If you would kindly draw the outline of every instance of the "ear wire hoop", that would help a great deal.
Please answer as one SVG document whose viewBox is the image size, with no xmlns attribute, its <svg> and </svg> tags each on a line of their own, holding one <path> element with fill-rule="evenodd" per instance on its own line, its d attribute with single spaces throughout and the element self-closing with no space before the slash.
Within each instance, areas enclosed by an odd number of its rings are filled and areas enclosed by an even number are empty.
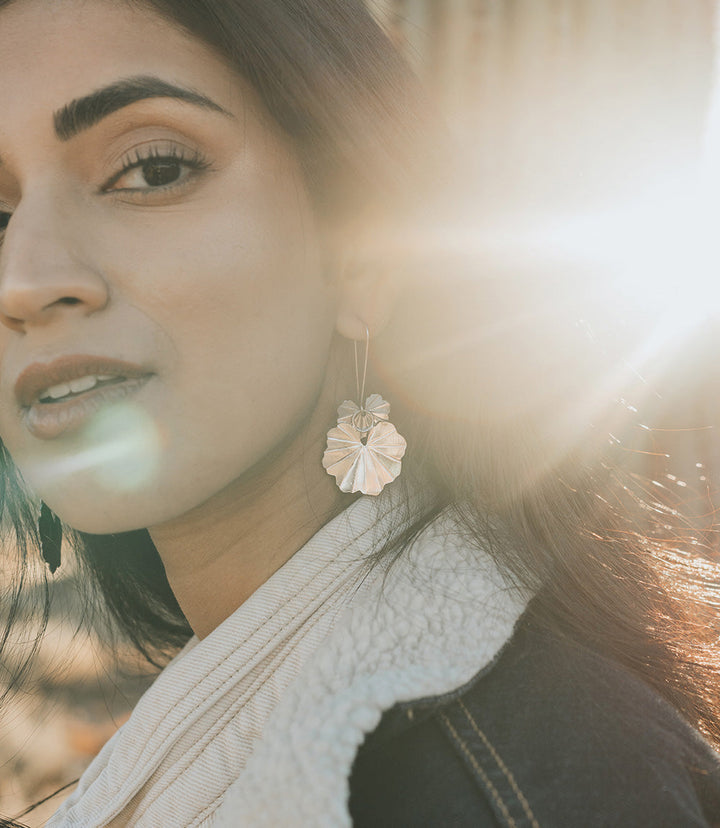
<svg viewBox="0 0 720 828">
<path fill-rule="evenodd" d="M 366 336 L 362 387 L 360 383 L 358 357 L 358 344 L 356 339 L 354 342 L 354 349 L 355 363 L 357 401 L 360 409 L 364 411 L 366 382 L 369 354 L 369 343 L 370 339 L 369 328 L 365 324 Z"/>
</svg>

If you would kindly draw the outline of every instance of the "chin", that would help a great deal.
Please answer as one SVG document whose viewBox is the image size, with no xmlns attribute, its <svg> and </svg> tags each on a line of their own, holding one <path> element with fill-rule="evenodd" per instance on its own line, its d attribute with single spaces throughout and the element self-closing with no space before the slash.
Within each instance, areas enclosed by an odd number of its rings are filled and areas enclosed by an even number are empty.
<svg viewBox="0 0 720 828">
<path fill-rule="evenodd" d="M 76 493 L 70 502 L 66 497 L 49 494 L 42 499 L 49 507 L 66 525 L 79 532 L 97 535 L 122 533 L 145 528 L 162 519 L 162 510 L 152 508 L 147 498 L 140 495 L 136 497 L 106 497 L 97 492 L 90 502 Z"/>
</svg>

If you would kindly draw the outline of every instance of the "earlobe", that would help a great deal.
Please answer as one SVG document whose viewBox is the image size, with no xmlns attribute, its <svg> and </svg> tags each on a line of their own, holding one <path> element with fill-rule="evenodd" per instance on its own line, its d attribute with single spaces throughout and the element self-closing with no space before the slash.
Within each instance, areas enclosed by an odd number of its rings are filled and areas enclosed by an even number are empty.
<svg viewBox="0 0 720 828">
<path fill-rule="evenodd" d="M 342 336 L 355 341 L 364 341 L 368 330 L 372 339 L 385 328 L 393 315 L 399 296 L 399 281 L 387 266 L 383 266 L 378 263 L 356 263 L 347 263 L 342 272 L 339 285 L 339 294 L 336 321 L 336 329 Z"/>
</svg>

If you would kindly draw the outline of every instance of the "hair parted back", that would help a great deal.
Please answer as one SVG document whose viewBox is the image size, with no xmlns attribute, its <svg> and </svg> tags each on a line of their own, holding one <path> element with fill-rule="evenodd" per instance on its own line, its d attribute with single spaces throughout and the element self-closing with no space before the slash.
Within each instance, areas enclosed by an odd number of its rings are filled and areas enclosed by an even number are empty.
<svg viewBox="0 0 720 828">
<path fill-rule="evenodd" d="M 597 451 L 573 452 L 535 478 L 532 486 L 515 486 L 505 467 L 532 464 L 541 438 L 533 425 L 515 420 L 489 428 L 481 422 L 455 429 L 427 412 L 409 410 L 402 428 L 413 448 L 413 465 L 437 487 L 438 507 L 453 503 L 479 545 L 486 546 L 517 581 L 538 592 L 528 611 L 543 624 L 615 658 L 652 685 L 710 738 L 720 745 L 720 655 L 708 619 L 713 598 L 708 583 L 720 583 L 720 570 L 683 541 L 681 525 L 674 543 L 652 539 L 644 509 L 642 484 L 625 469 L 623 455 L 596 438 Z M 410 182 L 421 179 L 427 113 L 412 73 L 360 0 L 126 0 L 156 11 L 214 48 L 256 89 L 268 110 L 295 143 L 320 213 L 361 211 L 391 195 L 400 204 Z M 79 559 L 123 633 L 149 660 L 161 660 L 192 634 L 165 579 L 163 566 L 146 531 L 109 536 L 74 535 Z M 37 543 L 35 506 L 26 496 L 8 453 L 2 450 L 4 525 L 17 542 L 21 572 Z M 18 604 L 22 583 L 21 575 L 13 588 L 13 605 Z M 421 516 L 408 538 L 432 516 Z"/>
<path fill-rule="evenodd" d="M 357 208 L 364 198 L 381 193 L 386 196 L 406 184 L 423 120 L 420 90 L 409 68 L 371 16 L 362 0 L 267 0 L 261 4 L 247 0 L 129 0 L 151 8 L 214 48 L 255 87 L 269 112 L 293 140 L 320 210 Z"/>
</svg>

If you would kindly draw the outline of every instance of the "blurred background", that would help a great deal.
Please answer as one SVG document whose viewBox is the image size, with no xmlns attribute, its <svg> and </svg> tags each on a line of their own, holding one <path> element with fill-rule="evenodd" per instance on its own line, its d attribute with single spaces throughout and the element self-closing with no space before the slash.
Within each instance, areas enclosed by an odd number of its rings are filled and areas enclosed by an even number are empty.
<svg viewBox="0 0 720 828">
<path fill-rule="evenodd" d="M 485 255 L 489 272 L 506 273 L 516 267 L 543 279 L 556 262 L 574 291 L 572 307 L 583 309 L 574 319 L 609 356 L 621 360 L 626 378 L 616 400 L 633 423 L 629 463 L 650 482 L 652 499 L 662 508 L 684 512 L 706 555 L 718 556 L 715 505 L 719 476 L 718 403 L 720 392 L 717 320 L 720 307 L 716 224 L 720 149 L 720 93 L 716 92 L 716 0 L 367 0 L 370 7 L 429 88 L 451 137 L 473 194 L 471 206 L 459 205 L 462 219 L 442 243 Z M 77 777 L 100 747 L 127 716 L 139 694 L 152 680 L 154 671 L 98 632 L 87 632 L 73 588 L 73 570 L 63 567 L 55 578 L 49 633 L 24 690 L 5 701 L 0 720 L 0 814 L 13 815 Z M 58 800 L 23 819 L 40 826 Z M 0 684 L 12 667 L 0 663 Z M 37 595 L 45 588 L 38 574 Z"/>
<path fill-rule="evenodd" d="M 718 482 L 718 443 L 720 267 L 720 97 L 717 48 L 718 4 L 715 0 L 367 0 L 385 27 L 411 60 L 449 125 L 467 180 L 475 182 L 471 206 L 456 224 L 449 246 L 488 263 L 485 277 L 516 281 L 518 291 L 536 291 L 532 280 L 546 282 L 556 306 L 564 303 L 611 363 L 621 364 L 624 377 L 608 378 L 602 393 L 613 395 L 633 422 L 622 438 L 633 469 L 650 480 L 656 497 L 681 510 L 706 543 L 709 555 L 718 556 L 715 505 Z M 556 317 L 558 329 L 570 321 Z"/>
</svg>

